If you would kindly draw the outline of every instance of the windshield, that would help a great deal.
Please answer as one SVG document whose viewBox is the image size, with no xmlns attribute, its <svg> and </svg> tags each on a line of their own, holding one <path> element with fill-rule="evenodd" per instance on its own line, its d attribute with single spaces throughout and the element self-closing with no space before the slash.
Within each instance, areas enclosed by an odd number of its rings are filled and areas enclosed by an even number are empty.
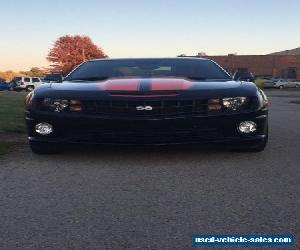
<svg viewBox="0 0 300 250">
<path fill-rule="evenodd" d="M 231 80 L 230 76 L 225 71 L 212 61 L 199 59 L 122 59 L 89 61 L 82 64 L 76 69 L 68 75 L 66 79 L 67 81 L 86 80 L 88 81 L 101 80 L 112 77 L 137 77 L 142 78 L 165 77 L 179 77 L 190 78 L 198 80 Z"/>
</svg>

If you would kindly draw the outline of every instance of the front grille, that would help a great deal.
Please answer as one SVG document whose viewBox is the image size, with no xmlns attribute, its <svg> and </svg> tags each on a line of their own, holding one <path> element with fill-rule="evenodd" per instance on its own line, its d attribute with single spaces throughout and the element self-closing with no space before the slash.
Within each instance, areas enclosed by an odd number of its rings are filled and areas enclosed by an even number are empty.
<svg viewBox="0 0 300 250">
<path fill-rule="evenodd" d="M 112 115 L 123 116 L 131 116 L 135 117 L 144 116 L 164 116 L 169 115 L 196 114 L 206 114 L 208 110 L 207 106 L 208 102 L 207 100 L 160 100 L 156 101 L 152 100 L 143 100 L 141 101 L 137 100 L 128 101 L 102 100 L 100 101 L 84 101 L 83 104 L 84 112 L 92 114 Z M 143 110 L 144 107 L 151 107 L 151 110 Z M 137 107 L 143 107 L 142 110 L 137 110 Z"/>
</svg>

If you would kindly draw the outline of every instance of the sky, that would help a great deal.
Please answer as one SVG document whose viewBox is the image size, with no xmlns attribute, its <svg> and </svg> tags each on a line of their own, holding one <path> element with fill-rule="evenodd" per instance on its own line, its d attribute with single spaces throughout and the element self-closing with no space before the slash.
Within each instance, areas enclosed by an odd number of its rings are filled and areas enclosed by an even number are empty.
<svg viewBox="0 0 300 250">
<path fill-rule="evenodd" d="M 1 15 L 0 20 L 0 71 L 7 70 L 28 70 L 32 67 L 48 67 L 46 57 L 53 44 L 58 37 L 68 34 L 73 35 L 77 34 L 90 36 L 93 41 L 104 50 L 109 57 L 172 57 L 180 54 L 195 55 L 199 52 L 204 52 L 209 55 L 225 55 L 229 53 L 246 54 L 263 54 L 300 47 L 300 0 L 169 0 L 43 0 L 0 0 Z"/>
</svg>

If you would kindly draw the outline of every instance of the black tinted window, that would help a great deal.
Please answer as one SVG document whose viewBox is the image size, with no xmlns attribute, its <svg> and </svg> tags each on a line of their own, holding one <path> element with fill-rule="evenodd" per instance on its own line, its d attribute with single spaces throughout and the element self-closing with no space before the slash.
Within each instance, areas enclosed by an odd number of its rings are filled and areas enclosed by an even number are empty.
<svg viewBox="0 0 300 250">
<path fill-rule="evenodd" d="M 156 77 L 187 77 L 203 79 L 230 79 L 230 76 L 226 73 L 217 65 L 213 62 L 209 60 L 195 59 L 121 59 L 117 60 L 104 60 L 88 61 L 80 66 L 68 76 L 66 80 L 87 79 L 93 80 L 93 79 L 109 77 L 143 77 L 147 78 Z"/>
<path fill-rule="evenodd" d="M 40 81 L 39 78 L 32 78 L 32 82 L 39 82 Z"/>
<path fill-rule="evenodd" d="M 21 81 L 22 78 L 20 77 L 16 77 L 12 80 L 17 81 Z"/>
<path fill-rule="evenodd" d="M 30 78 L 24 78 L 25 83 L 26 82 L 30 82 Z"/>
</svg>

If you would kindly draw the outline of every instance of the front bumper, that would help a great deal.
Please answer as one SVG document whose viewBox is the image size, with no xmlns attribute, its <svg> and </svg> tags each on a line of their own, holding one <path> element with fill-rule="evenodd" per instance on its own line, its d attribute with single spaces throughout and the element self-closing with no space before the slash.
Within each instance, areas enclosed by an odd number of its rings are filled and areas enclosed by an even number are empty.
<svg viewBox="0 0 300 250">
<path fill-rule="evenodd" d="M 76 114 L 30 113 L 26 113 L 26 120 L 28 131 L 28 137 L 30 141 L 61 143 L 78 143 L 101 144 L 126 145 L 154 145 L 177 144 L 195 144 L 218 143 L 233 145 L 253 145 L 259 143 L 265 138 L 267 131 L 267 111 L 258 111 L 249 113 L 205 116 L 181 116 L 155 119 L 147 118 L 134 119 L 115 117 L 105 117 Z M 249 120 L 257 123 L 257 132 L 248 135 L 244 135 L 238 132 L 237 127 L 240 122 Z M 43 136 L 35 132 L 35 125 L 41 122 L 47 122 L 53 126 L 54 131 L 51 135 Z"/>
</svg>

